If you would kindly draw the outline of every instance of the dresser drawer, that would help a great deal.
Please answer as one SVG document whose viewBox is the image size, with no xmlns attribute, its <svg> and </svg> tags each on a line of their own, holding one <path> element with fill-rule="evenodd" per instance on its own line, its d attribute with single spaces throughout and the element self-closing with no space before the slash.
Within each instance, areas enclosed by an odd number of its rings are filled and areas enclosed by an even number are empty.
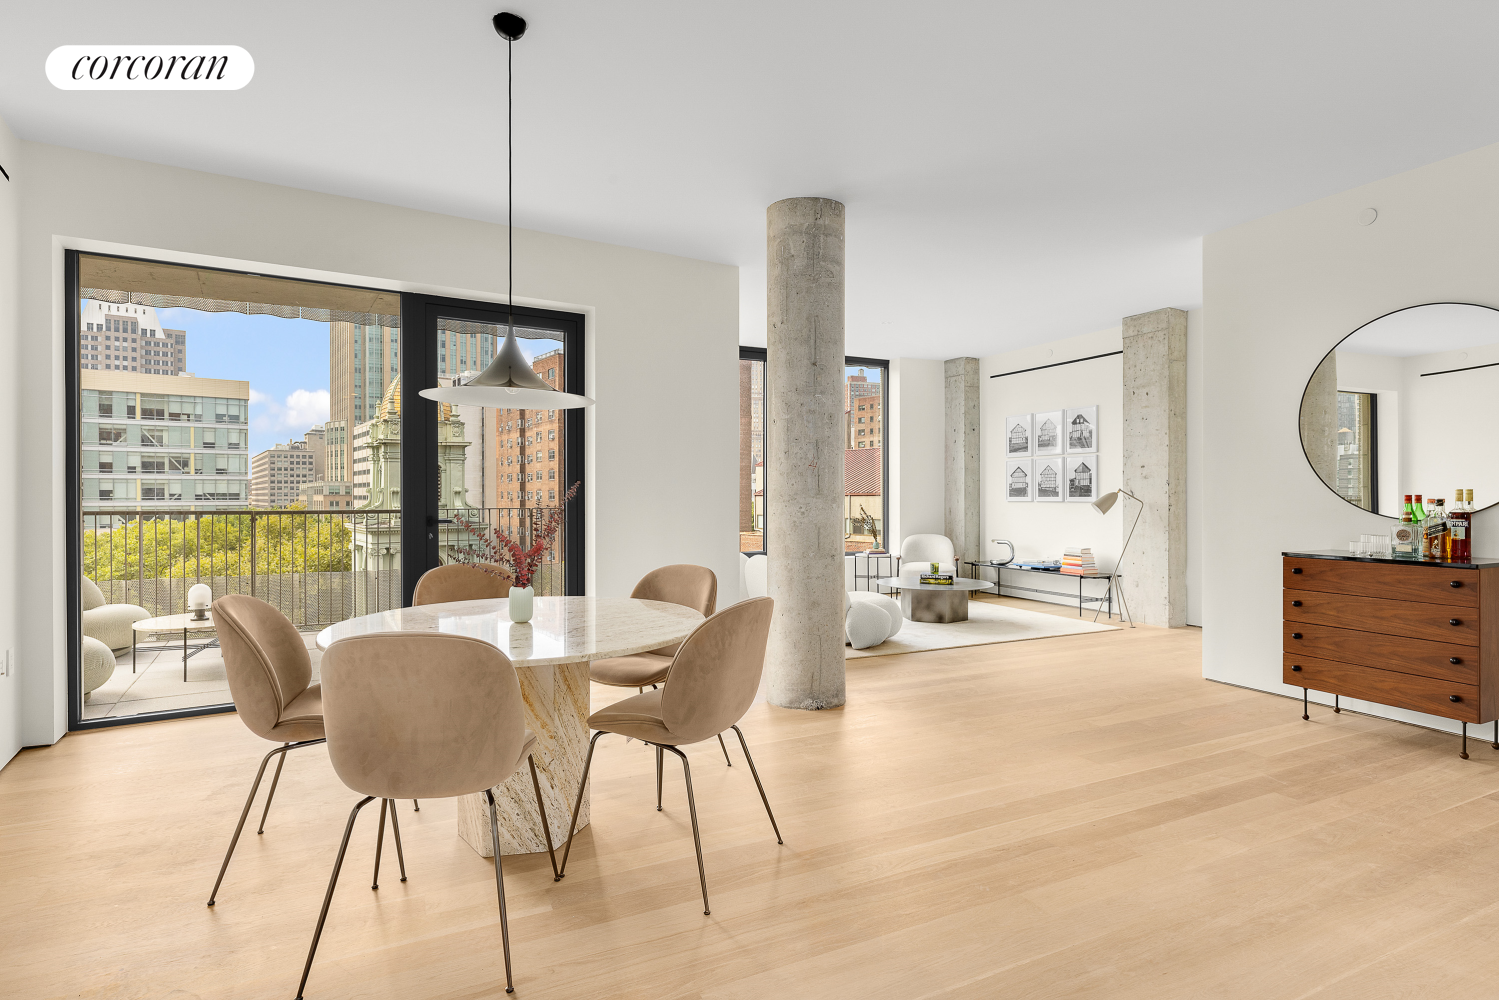
<svg viewBox="0 0 1499 1000">
<path fill-rule="evenodd" d="M 1286 623 L 1284 627 L 1283 649 L 1286 654 L 1319 658 L 1477 685 L 1480 674 L 1480 650 L 1476 647 L 1336 628 L 1312 624 Z"/>
<path fill-rule="evenodd" d="M 1285 557 L 1283 561 L 1283 587 L 1289 589 L 1372 597 L 1476 608 L 1479 604 L 1479 571 L 1472 569 L 1454 569 L 1435 564 L 1398 565 L 1340 560 Z"/>
<path fill-rule="evenodd" d="M 1300 657 L 1286 652 L 1283 663 L 1283 680 L 1288 684 L 1471 723 L 1486 721 L 1480 714 L 1478 686 L 1310 657 Z"/>
<path fill-rule="evenodd" d="M 1298 590 L 1283 590 L 1283 619 L 1290 624 L 1317 624 L 1477 647 L 1480 643 L 1478 609 L 1455 606 Z"/>
</svg>

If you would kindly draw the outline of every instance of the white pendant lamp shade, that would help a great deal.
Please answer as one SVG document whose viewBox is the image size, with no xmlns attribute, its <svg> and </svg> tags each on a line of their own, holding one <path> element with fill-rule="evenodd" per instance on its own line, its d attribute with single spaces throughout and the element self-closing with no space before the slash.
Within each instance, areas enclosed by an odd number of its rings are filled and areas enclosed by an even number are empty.
<svg viewBox="0 0 1499 1000">
<path fill-rule="evenodd" d="M 420 390 L 419 396 L 442 403 L 498 408 L 541 409 L 566 409 L 590 406 L 594 401 L 587 396 L 559 391 L 538 376 L 522 352 L 514 333 L 510 331 L 493 361 L 485 370 L 465 383 Z"/>
</svg>

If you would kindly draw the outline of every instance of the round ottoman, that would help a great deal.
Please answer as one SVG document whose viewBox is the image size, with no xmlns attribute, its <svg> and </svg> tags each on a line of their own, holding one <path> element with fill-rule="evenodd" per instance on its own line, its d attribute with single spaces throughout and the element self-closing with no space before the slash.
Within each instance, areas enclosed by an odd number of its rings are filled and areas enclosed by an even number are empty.
<svg viewBox="0 0 1499 1000">
<path fill-rule="evenodd" d="M 113 652 L 104 642 L 89 636 L 83 636 L 81 652 L 82 666 L 82 680 L 84 700 L 88 700 L 89 694 L 109 680 L 115 670 L 116 662 Z"/>
</svg>

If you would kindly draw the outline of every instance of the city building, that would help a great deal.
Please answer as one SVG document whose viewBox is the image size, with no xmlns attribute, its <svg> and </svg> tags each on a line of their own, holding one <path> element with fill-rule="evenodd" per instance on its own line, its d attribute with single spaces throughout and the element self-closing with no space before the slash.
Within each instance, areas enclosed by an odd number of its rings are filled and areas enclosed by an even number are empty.
<svg viewBox="0 0 1499 1000">
<path fill-rule="evenodd" d="M 865 450 L 851 449 L 844 452 L 844 529 L 845 533 L 844 550 L 849 553 L 884 548 L 883 471 L 883 451 L 877 447 Z"/>
<path fill-rule="evenodd" d="M 329 325 L 329 370 L 330 420 L 351 429 L 372 419 L 387 387 L 399 375 L 399 329 L 393 316 L 378 322 L 358 323 L 335 319 Z"/>
<path fill-rule="evenodd" d="M 249 500 L 248 428 L 249 382 L 89 369 L 81 372 L 81 405 L 82 498 L 85 509 L 117 509 L 153 506 L 210 509 L 244 506 Z"/>
<path fill-rule="evenodd" d="M 852 449 L 881 448 L 883 444 L 883 396 L 877 391 L 872 394 L 849 395 L 849 408 L 846 412 L 847 442 L 846 447 Z"/>
<path fill-rule="evenodd" d="M 560 480 L 564 467 L 565 423 L 563 410 L 532 410 L 496 409 L 488 412 L 495 425 L 496 457 L 496 507 L 553 506 L 561 493 L 565 493 L 571 484 Z M 559 387 L 562 374 L 563 352 L 559 348 L 533 358 L 532 367 L 537 375 L 554 387 Z"/>
<path fill-rule="evenodd" d="M 276 444 L 271 448 L 254 455 L 251 462 L 250 505 L 258 507 L 280 507 L 301 502 L 303 486 L 319 478 L 316 471 L 315 448 L 306 438 Z"/>
<path fill-rule="evenodd" d="M 355 502 L 352 493 L 352 484 L 345 482 L 316 481 L 302 485 L 301 500 L 307 510 L 342 510 L 354 508 Z"/>
<path fill-rule="evenodd" d="M 126 303 L 120 304 L 91 299 L 82 304 L 79 321 L 79 365 L 84 370 L 135 372 L 163 375 L 184 374 L 187 362 L 187 331 L 161 328 L 155 307 Z"/>
</svg>

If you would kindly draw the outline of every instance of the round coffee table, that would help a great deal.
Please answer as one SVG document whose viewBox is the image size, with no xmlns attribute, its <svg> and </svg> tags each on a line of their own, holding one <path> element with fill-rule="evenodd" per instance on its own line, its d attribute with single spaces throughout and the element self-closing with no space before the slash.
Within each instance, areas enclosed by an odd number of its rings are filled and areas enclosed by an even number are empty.
<svg viewBox="0 0 1499 1000">
<path fill-rule="evenodd" d="M 968 620 L 968 606 L 969 592 L 994 589 L 994 585 L 985 581 L 966 578 L 955 578 L 951 584 L 922 584 L 913 578 L 889 577 L 877 580 L 878 585 L 900 590 L 900 601 L 904 617 L 911 621 L 933 623 L 954 623 Z"/>
<path fill-rule="evenodd" d="M 191 654 L 218 645 L 211 609 L 203 620 L 197 619 L 188 613 L 154 617 L 134 622 L 132 626 L 132 648 L 131 657 L 132 673 L 136 673 L 136 651 L 138 636 L 142 633 L 181 632 L 183 641 L 183 682 L 188 680 L 187 668 L 190 648 L 187 635 L 191 631 L 202 631 L 215 632 L 215 637 L 192 649 Z"/>
</svg>

